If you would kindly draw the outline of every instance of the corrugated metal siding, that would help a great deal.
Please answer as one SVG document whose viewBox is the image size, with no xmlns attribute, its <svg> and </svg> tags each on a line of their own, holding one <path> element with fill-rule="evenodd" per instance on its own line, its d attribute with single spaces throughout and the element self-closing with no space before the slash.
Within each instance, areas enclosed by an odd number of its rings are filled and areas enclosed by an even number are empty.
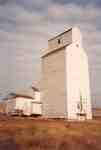
<svg viewBox="0 0 101 150">
<path fill-rule="evenodd" d="M 57 51 L 53 54 L 50 54 L 49 56 L 42 58 L 42 91 L 42 95 L 43 111 L 43 115 L 47 117 L 58 118 L 62 118 L 66 117 L 67 114 L 65 113 L 67 112 L 66 107 L 66 74 L 65 53 L 65 49 L 60 50 L 62 51 Z"/>
</svg>

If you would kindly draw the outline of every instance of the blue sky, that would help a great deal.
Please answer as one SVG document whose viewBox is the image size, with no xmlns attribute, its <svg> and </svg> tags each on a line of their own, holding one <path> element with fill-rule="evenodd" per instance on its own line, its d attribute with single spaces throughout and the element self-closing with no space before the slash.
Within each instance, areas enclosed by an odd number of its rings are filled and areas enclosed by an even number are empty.
<svg viewBox="0 0 101 150">
<path fill-rule="evenodd" d="M 101 95 L 101 86 L 100 82 L 101 70 L 101 23 L 100 19 L 101 17 L 101 1 L 99 0 L 57 0 L 36 0 L 38 1 L 32 0 L 0 0 L 0 66 L 1 70 L 0 75 L 0 97 L 5 96 L 9 92 L 27 88 L 33 83 L 38 81 L 40 78 L 40 50 L 47 47 L 47 39 L 48 39 L 59 32 L 59 33 L 67 29 L 72 26 L 76 25 L 80 27 L 83 37 L 84 46 L 88 55 L 89 59 L 89 69 L 90 75 L 91 89 L 92 93 L 96 96 L 97 101 L 92 102 L 97 105 L 101 104 L 98 100 L 100 99 Z"/>
</svg>

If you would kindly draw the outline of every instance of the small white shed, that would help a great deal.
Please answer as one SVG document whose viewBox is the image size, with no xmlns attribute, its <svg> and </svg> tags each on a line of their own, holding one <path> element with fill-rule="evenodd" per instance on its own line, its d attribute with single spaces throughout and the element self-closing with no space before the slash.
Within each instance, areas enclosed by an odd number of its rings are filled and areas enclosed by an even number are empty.
<svg viewBox="0 0 101 150">
<path fill-rule="evenodd" d="M 34 87 L 33 87 L 30 89 L 22 92 L 14 93 L 9 94 L 9 95 L 6 102 L 6 112 L 7 114 L 16 115 L 24 115 L 28 116 L 33 115 L 41 115 L 41 106 L 40 97 L 40 93 L 38 89 Z"/>
</svg>

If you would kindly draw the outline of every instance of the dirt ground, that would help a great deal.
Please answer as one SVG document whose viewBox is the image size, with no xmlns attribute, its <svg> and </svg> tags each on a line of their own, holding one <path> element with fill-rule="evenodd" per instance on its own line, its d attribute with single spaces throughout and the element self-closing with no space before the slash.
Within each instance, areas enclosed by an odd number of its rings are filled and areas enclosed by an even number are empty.
<svg viewBox="0 0 101 150">
<path fill-rule="evenodd" d="M 97 120 L 82 122 L 69 122 L 65 120 L 47 120 L 35 118 L 19 117 L 10 117 L 2 116 L 4 117 L 0 117 L 0 150 L 101 150 L 101 120 Z"/>
</svg>

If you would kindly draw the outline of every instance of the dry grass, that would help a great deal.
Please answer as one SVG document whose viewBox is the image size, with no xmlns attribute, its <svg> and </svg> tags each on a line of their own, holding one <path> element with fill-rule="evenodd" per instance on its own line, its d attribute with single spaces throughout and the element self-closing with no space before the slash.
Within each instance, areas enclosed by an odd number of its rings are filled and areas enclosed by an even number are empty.
<svg viewBox="0 0 101 150">
<path fill-rule="evenodd" d="M 97 121 L 83 122 L 69 122 L 61 120 L 44 120 L 40 119 L 24 118 L 6 118 L 4 117 L 0 119 L 0 150 L 101 150 L 101 120 Z"/>
</svg>

